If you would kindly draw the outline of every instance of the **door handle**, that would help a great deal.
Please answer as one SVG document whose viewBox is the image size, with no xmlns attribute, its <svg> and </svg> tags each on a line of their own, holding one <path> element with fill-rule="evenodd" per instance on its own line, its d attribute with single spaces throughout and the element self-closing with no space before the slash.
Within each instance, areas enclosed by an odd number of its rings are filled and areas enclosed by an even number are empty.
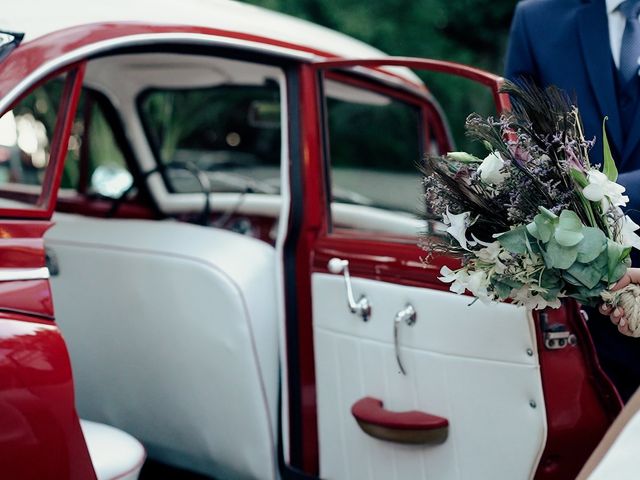
<svg viewBox="0 0 640 480">
<path fill-rule="evenodd" d="M 399 338 L 399 329 L 402 323 L 406 323 L 409 326 L 413 326 L 417 320 L 417 314 L 413 306 L 409 304 L 403 309 L 398 312 L 397 313 L 394 319 L 394 347 L 398 366 L 401 374 L 406 375 L 406 371 L 400 357 Z"/>
<path fill-rule="evenodd" d="M 327 267 L 330 273 L 337 274 L 342 273 L 344 277 L 347 295 L 347 301 L 350 312 L 360 316 L 364 322 L 367 322 L 371 315 L 371 305 L 367 298 L 364 295 L 356 302 L 353 292 L 349 270 L 349 261 L 338 258 L 333 258 L 329 260 Z"/>
<path fill-rule="evenodd" d="M 411 444 L 439 444 L 444 442 L 448 435 L 449 421 L 445 418 L 418 411 L 393 412 L 384 408 L 381 400 L 371 397 L 364 397 L 352 405 L 351 412 L 361 429 L 367 434 L 375 438 L 396 443 Z"/>
</svg>

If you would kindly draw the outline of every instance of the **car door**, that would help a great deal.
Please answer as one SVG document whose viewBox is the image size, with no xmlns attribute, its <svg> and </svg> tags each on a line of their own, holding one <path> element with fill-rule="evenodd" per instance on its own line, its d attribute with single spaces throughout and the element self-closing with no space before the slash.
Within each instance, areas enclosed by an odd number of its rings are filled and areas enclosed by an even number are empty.
<svg viewBox="0 0 640 480">
<path fill-rule="evenodd" d="M 29 58 L 16 52 L 0 63 L 0 470 L 5 478 L 36 479 L 48 478 L 71 479 L 91 479 L 95 476 L 75 409 L 71 367 L 65 343 L 55 322 L 43 236 L 50 226 L 69 136 L 83 75 L 83 65 L 76 65 L 57 71 L 43 79 L 22 82 L 18 88 L 6 89 L 28 64 Z"/>
<path fill-rule="evenodd" d="M 401 66 L 466 78 L 487 88 L 499 112 L 509 107 L 509 99 L 498 91 L 503 79 L 473 68 L 432 60 L 386 58 L 378 60 L 326 61 L 302 69 L 300 93 L 301 111 L 317 111 L 316 117 L 301 115 L 301 172 L 292 167 L 292 179 L 298 177 L 304 188 L 292 209 L 289 241 L 295 246 L 296 264 L 289 277 L 296 280 L 296 300 L 288 298 L 289 312 L 298 314 L 287 330 L 290 462 L 304 471 L 333 479 L 497 479 L 570 478 L 595 445 L 619 406 L 597 368 L 588 371 L 592 348 L 582 329 L 575 305 L 537 316 L 509 304 L 485 305 L 468 296 L 455 296 L 437 279 L 441 265 L 455 265 L 457 261 L 444 257 L 423 260 L 425 253 L 416 245 L 442 233 L 437 221 L 422 221 L 420 173 L 416 167 L 425 153 L 446 153 L 454 148 L 442 111 L 433 95 Z M 554 328 L 565 338 L 580 339 L 567 348 L 551 348 L 546 341 Z M 572 370 L 559 392 L 544 390 L 555 385 L 558 365 L 570 365 Z M 575 440 L 576 451 L 570 453 L 557 442 L 561 438 Z M 588 406 L 590 413 L 574 412 L 575 402 Z M 571 422 L 563 420 L 570 412 Z"/>
</svg>

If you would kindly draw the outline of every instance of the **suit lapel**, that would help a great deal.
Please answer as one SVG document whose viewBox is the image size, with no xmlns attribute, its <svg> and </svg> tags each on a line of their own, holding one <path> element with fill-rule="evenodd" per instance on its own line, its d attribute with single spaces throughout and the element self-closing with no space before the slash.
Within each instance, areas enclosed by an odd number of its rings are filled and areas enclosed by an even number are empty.
<svg viewBox="0 0 640 480">
<path fill-rule="evenodd" d="M 606 9 L 604 0 L 592 0 L 583 6 L 578 15 L 578 25 L 580 41 L 582 49 L 583 61 L 586 67 L 593 92 L 597 100 L 602 117 L 608 116 L 607 132 L 611 142 L 617 146 L 620 152 L 623 141 L 616 95 L 615 80 L 613 76 L 612 62 Z"/>
</svg>

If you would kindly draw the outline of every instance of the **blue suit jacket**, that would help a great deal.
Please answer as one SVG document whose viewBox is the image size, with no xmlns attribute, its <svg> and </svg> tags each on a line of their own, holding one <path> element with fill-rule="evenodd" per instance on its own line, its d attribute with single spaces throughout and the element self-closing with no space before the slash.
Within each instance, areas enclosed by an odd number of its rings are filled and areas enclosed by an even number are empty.
<svg viewBox="0 0 640 480">
<path fill-rule="evenodd" d="M 556 85 L 576 98 L 583 119 L 586 138 L 597 137 L 597 142 L 591 152 L 592 163 L 602 163 L 602 119 L 607 116 L 607 134 L 620 174 L 618 181 L 626 187 L 630 200 L 627 208 L 640 211 L 640 107 L 636 112 L 627 141 L 623 143 L 623 132 L 618 111 L 614 65 L 611 53 L 605 0 L 524 0 L 517 5 L 512 24 L 510 42 L 507 55 L 505 77 L 514 80 L 526 75 L 541 85 Z M 630 212 L 638 222 L 640 212 Z"/>
<path fill-rule="evenodd" d="M 619 115 L 614 65 L 611 53 L 605 0 L 525 0 L 518 4 L 514 16 L 506 64 L 506 77 L 515 81 L 522 76 L 528 76 L 541 85 L 556 85 L 576 98 L 583 119 L 586 138 L 597 137 L 597 142 L 591 152 L 591 163 L 602 163 L 602 119 L 608 115 L 607 134 L 621 175 L 618 181 L 624 185 L 630 198 L 629 209 L 640 209 L 640 107 L 636 113 L 625 143 Z M 602 365 L 613 381 L 624 399 L 628 399 L 640 383 L 640 346 L 639 339 L 623 337 L 609 321 L 592 309 L 589 327 Z M 628 212 L 638 220 L 639 215 Z"/>
</svg>

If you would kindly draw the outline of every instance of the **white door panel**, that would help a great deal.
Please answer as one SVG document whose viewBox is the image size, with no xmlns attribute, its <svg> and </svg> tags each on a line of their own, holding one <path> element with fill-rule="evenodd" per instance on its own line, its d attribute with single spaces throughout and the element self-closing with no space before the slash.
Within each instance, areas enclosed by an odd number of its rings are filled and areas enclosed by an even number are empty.
<svg viewBox="0 0 640 480">
<path fill-rule="evenodd" d="M 338 275 L 313 274 L 312 281 L 321 478 L 338 480 L 383 479 L 433 479 L 514 480 L 531 478 L 545 443 L 546 423 L 542 389 L 531 319 L 524 310 L 508 305 L 484 305 L 478 302 L 469 308 L 469 298 L 443 292 L 363 279 L 352 279 L 356 297 L 365 292 L 372 305 L 372 317 L 366 324 L 346 307 L 344 279 Z M 410 446 L 386 442 L 369 437 L 361 431 L 351 414 L 351 406 L 366 395 L 383 400 L 386 409 L 395 411 L 418 410 L 447 418 L 450 423 L 448 440 L 440 445 Z M 400 338 L 402 359 L 407 372 L 406 377 L 399 372 L 393 345 L 393 321 L 396 313 L 410 302 L 418 312 L 415 326 L 402 325 Z"/>
</svg>

